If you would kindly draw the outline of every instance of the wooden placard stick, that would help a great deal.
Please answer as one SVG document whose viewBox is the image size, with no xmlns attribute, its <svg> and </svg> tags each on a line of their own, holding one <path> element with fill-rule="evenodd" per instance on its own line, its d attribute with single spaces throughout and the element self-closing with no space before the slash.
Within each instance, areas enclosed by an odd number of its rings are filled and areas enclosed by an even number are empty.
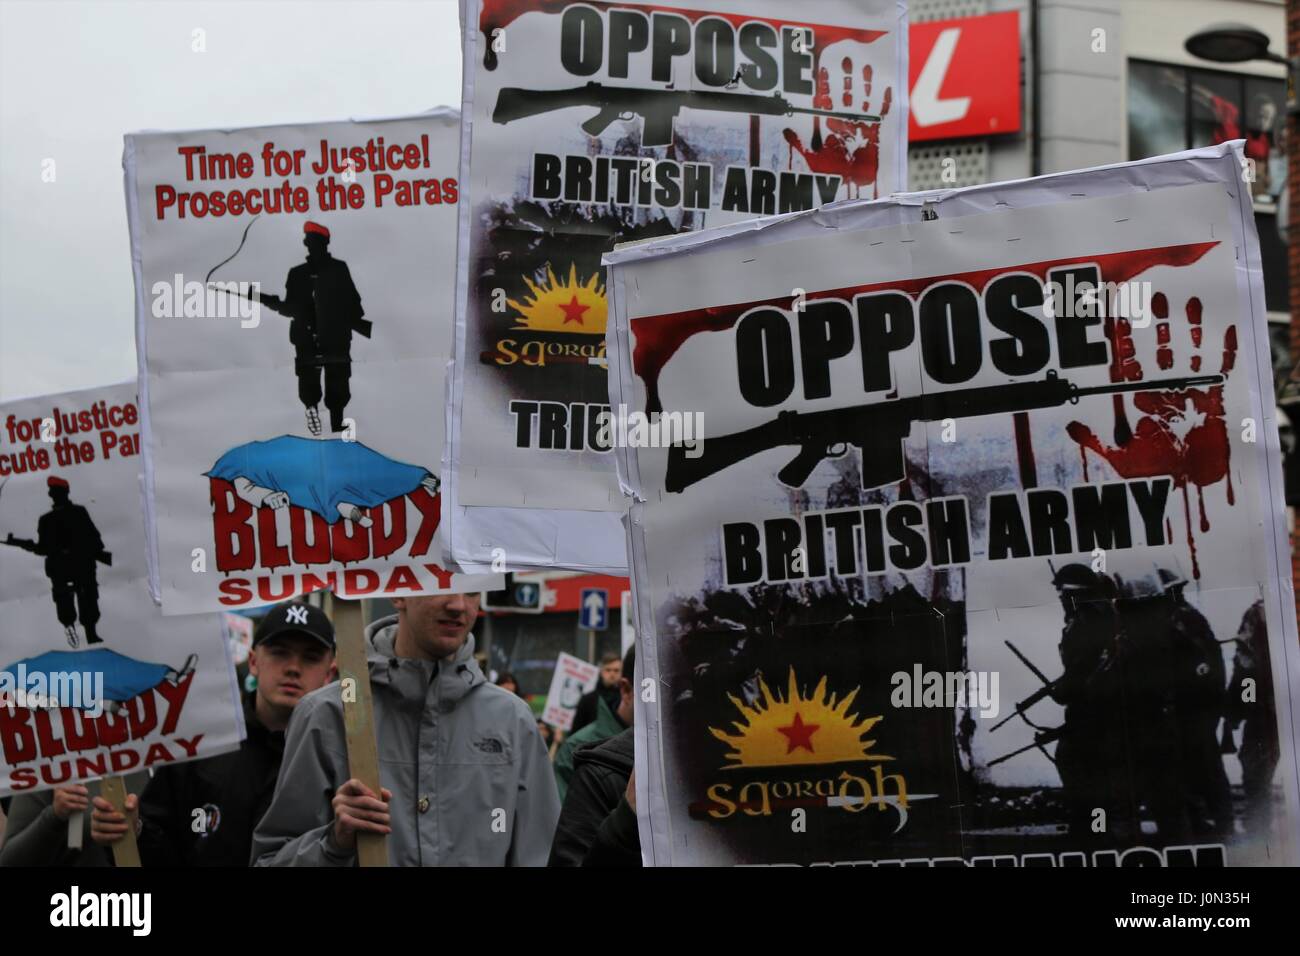
<svg viewBox="0 0 1300 956">
<path fill-rule="evenodd" d="M 117 867 L 141 867 L 136 835 L 136 825 L 137 811 L 128 811 L 125 804 L 127 793 L 123 777 L 114 775 L 105 777 L 100 782 L 100 795 L 113 805 L 114 809 L 126 816 L 127 830 L 123 838 L 113 844 L 114 861 Z"/>
<path fill-rule="evenodd" d="M 337 662 L 341 686 L 350 777 L 360 781 L 378 795 L 381 791 L 377 745 L 374 726 L 373 701 L 367 661 L 361 606 L 359 602 L 340 600 L 331 593 L 330 600 L 332 621 L 335 629 Z M 389 860 L 386 835 L 371 833 L 358 833 L 356 839 L 359 865 L 363 867 L 387 867 Z"/>
</svg>

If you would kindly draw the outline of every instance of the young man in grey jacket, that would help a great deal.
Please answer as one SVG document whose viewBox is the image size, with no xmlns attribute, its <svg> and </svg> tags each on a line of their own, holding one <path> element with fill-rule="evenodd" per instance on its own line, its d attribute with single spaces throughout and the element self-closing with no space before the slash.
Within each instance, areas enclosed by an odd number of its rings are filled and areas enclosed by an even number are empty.
<svg viewBox="0 0 1300 956">
<path fill-rule="evenodd" d="M 442 595 L 393 599 L 398 615 L 374 622 L 366 633 L 382 791 L 377 795 L 349 776 L 340 685 L 336 682 L 304 697 L 295 710 L 287 732 L 284 757 L 271 806 L 254 833 L 252 860 L 258 866 L 346 866 L 355 864 L 357 832 L 386 833 L 391 866 L 502 865 L 545 866 L 560 809 L 554 777 L 531 710 L 521 698 L 488 682 L 475 659 L 471 628 L 478 614 L 478 595 Z"/>
</svg>

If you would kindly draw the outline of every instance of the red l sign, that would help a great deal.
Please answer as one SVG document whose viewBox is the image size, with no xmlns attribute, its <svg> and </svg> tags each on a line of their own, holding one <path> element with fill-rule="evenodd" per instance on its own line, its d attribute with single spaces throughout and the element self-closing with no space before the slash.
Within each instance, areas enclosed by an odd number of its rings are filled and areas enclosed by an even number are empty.
<svg viewBox="0 0 1300 956">
<path fill-rule="evenodd" d="M 909 27 L 909 140 L 913 142 L 1016 132 L 1021 125 L 1020 45 L 1018 11 L 976 17 L 914 24 Z"/>
</svg>

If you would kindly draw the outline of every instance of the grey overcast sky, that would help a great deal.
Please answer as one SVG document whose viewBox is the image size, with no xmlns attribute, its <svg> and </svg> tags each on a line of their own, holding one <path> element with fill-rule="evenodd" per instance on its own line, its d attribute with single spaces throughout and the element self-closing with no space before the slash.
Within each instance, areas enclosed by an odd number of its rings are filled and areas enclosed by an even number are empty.
<svg viewBox="0 0 1300 956">
<path fill-rule="evenodd" d="M 460 52 L 457 0 L 313 0 L 241 0 L 140 2 L 136 0 L 0 0 L 0 400 L 107 384 L 133 378 L 136 374 L 132 281 L 121 169 L 122 135 L 135 130 L 227 127 L 395 115 L 460 103 Z M 54 159 L 54 182 L 41 181 L 44 160 Z M 202 29 L 206 52 L 194 52 L 194 31 Z"/>
</svg>

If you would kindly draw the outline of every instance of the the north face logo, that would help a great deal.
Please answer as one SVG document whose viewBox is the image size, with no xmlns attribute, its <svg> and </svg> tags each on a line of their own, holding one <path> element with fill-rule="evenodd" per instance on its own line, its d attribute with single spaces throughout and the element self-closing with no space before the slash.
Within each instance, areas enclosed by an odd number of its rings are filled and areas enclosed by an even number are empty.
<svg viewBox="0 0 1300 956">
<path fill-rule="evenodd" d="M 474 747 L 484 753 L 499 754 L 503 752 L 503 746 L 501 741 L 495 738 L 490 737 L 486 737 L 474 742 Z"/>
</svg>

